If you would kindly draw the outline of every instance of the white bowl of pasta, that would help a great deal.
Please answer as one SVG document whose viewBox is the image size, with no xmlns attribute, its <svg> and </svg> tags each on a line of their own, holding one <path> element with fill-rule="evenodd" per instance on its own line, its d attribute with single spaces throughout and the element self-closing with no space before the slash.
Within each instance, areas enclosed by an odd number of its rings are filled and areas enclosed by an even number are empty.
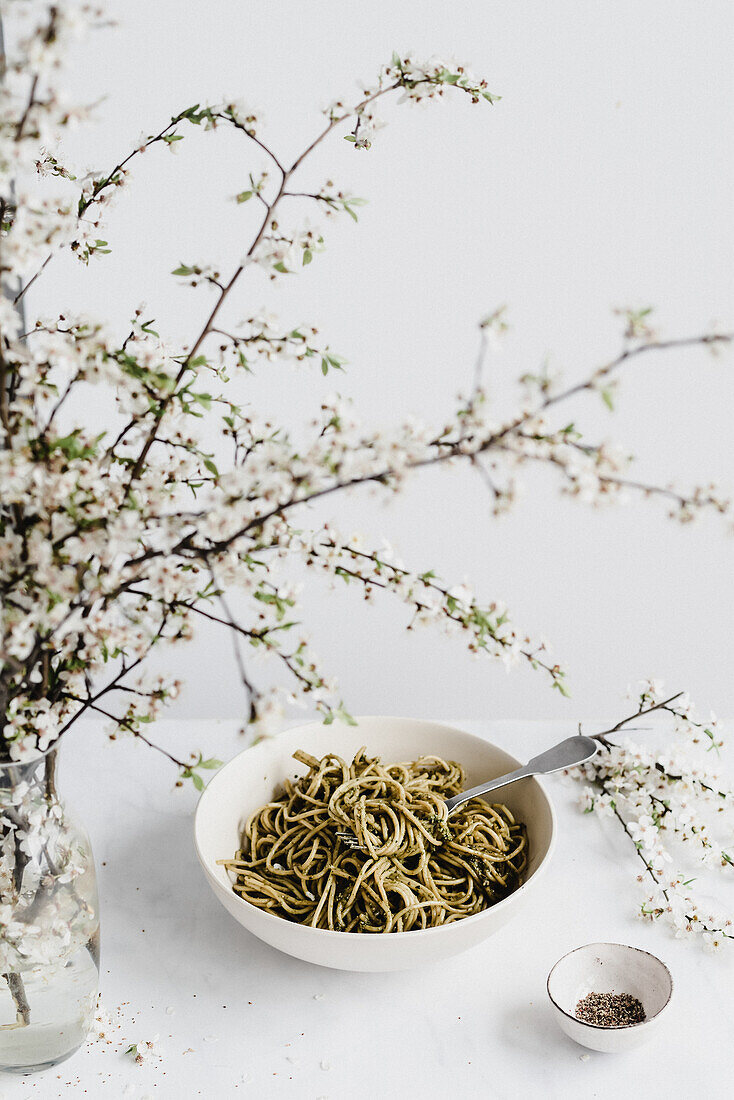
<svg viewBox="0 0 734 1100">
<path fill-rule="evenodd" d="M 486 740 L 440 723 L 406 718 L 362 717 L 356 725 L 311 723 L 245 749 L 214 776 L 201 796 L 195 816 L 196 851 L 213 892 L 232 916 L 256 937 L 287 954 L 318 965 L 353 971 L 391 971 L 408 969 L 455 955 L 483 941 L 523 910 L 549 862 L 554 847 L 556 823 L 551 801 L 539 779 L 525 779 L 498 792 L 495 809 L 476 799 L 446 820 L 441 809 L 443 798 L 456 791 L 459 781 L 468 787 L 515 769 L 520 762 Z M 446 762 L 459 762 L 462 776 Z M 409 767 L 389 767 L 399 762 L 411 762 Z M 364 745 L 367 754 L 354 757 Z"/>
</svg>

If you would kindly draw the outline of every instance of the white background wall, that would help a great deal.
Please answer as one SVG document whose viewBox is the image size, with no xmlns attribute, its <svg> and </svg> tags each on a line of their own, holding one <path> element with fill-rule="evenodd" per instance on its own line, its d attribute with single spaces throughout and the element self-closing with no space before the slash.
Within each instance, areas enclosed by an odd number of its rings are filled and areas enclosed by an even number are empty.
<svg viewBox="0 0 734 1100">
<path fill-rule="evenodd" d="M 369 153 L 357 153 L 337 136 L 304 170 L 302 184 L 319 186 L 327 175 L 370 201 L 356 227 L 348 219 L 328 227 L 328 250 L 301 275 L 274 288 L 257 271 L 241 284 L 230 316 L 234 321 L 266 303 L 289 321 L 314 320 L 351 365 L 339 385 L 369 421 L 393 423 L 408 412 L 437 421 L 471 376 L 478 318 L 504 301 L 514 330 L 489 373 L 498 404 L 508 406 L 516 376 L 545 359 L 576 379 L 619 349 L 617 306 L 654 304 L 664 333 L 681 336 L 734 320 L 732 305 L 732 8 L 728 0 L 614 0 L 606 4 L 539 0 L 346 4 L 335 0 L 206 0 L 106 0 L 119 25 L 80 47 L 69 79 L 76 97 L 102 100 L 96 126 L 76 135 L 69 147 L 83 167 L 108 168 L 145 133 L 188 104 L 239 95 L 265 113 L 265 136 L 286 158 L 300 151 L 321 124 L 320 108 L 337 94 L 352 95 L 356 78 L 370 79 L 394 49 L 464 58 L 504 99 L 494 108 L 474 106 L 458 95 L 424 109 L 388 106 L 388 124 Z M 320 515 L 389 539 L 412 566 L 437 569 L 447 579 L 471 578 L 480 596 L 505 598 L 518 625 L 546 636 L 570 671 L 571 701 L 564 700 L 537 674 L 470 660 L 459 642 L 405 633 L 406 612 L 389 601 L 366 609 L 350 591 L 336 593 L 312 583 L 303 599 L 315 649 L 340 680 L 353 712 L 543 718 L 616 713 L 628 684 L 643 675 L 658 675 L 721 713 L 734 713 L 731 630 L 733 613 L 731 525 L 714 518 L 685 529 L 666 521 L 664 507 L 648 502 L 599 513 L 557 496 L 553 477 L 528 472 L 524 501 L 499 523 L 490 517 L 486 489 L 471 471 L 425 474 L 389 506 L 363 492 L 341 509 L 333 498 Z M 32 308 L 54 309 L 58 301 L 124 322 L 142 299 L 167 335 L 190 340 L 206 312 L 207 292 L 182 289 L 167 273 L 181 261 L 210 260 L 229 270 L 245 249 L 256 213 L 228 201 L 260 162 L 242 140 L 191 131 L 176 157 L 156 148 L 135 169 L 133 187 L 110 217 L 112 254 L 85 270 L 59 262 L 38 285 Z M 642 363 L 628 372 L 614 417 L 593 399 L 568 409 L 593 439 L 614 437 L 639 455 L 638 476 L 688 485 L 714 477 L 732 490 L 732 360 L 693 352 Z M 174 659 L 190 681 L 179 715 L 237 715 L 243 703 L 227 637 L 206 630 Z M 298 424 L 335 384 L 310 370 L 275 367 L 244 386 L 254 402 Z"/>
</svg>

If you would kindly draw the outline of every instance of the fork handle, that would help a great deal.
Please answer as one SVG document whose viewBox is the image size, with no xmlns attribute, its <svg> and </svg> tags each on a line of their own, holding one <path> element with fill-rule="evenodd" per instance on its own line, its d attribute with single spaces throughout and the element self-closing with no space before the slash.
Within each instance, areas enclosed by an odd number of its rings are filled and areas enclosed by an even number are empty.
<svg viewBox="0 0 734 1100">
<path fill-rule="evenodd" d="M 544 775 L 577 766 L 593 758 L 598 748 L 597 740 L 579 734 L 568 738 L 531 759 L 527 764 L 510 773 L 462 792 L 446 800 L 446 804 L 449 814 L 471 798 L 478 797 L 525 777 L 536 775 Z"/>
<path fill-rule="evenodd" d="M 460 806 L 473 798 L 479 797 L 496 789 L 537 773 L 530 765 L 526 765 L 502 776 L 476 786 L 468 790 L 459 793 L 445 800 L 449 815 Z"/>
</svg>

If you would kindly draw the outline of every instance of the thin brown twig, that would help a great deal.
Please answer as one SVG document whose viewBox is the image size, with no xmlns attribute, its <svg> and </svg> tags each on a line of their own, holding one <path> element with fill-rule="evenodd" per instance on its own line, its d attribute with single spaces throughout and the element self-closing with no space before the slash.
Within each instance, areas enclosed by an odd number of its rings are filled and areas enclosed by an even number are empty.
<svg viewBox="0 0 734 1100">
<path fill-rule="evenodd" d="M 44 260 L 39 268 L 35 273 L 21 288 L 13 300 L 13 304 L 16 305 L 22 300 L 27 292 L 41 275 L 53 258 L 54 253 L 49 253 Z M 31 335 L 29 333 L 24 335 Z"/>
<path fill-rule="evenodd" d="M 490 450 L 502 440 L 549 406 L 593 387 L 593 377 L 579 383 L 553 398 L 548 398 L 535 410 L 515 419 L 483 440 L 479 440 L 471 451 L 461 450 L 468 440 L 434 440 L 434 446 L 442 448 L 440 453 L 406 463 L 405 469 L 419 469 L 481 454 Z M 229 537 L 211 545 L 208 549 L 216 553 L 223 551 L 249 531 L 260 527 L 269 520 L 292 508 L 356 486 L 371 483 L 385 484 L 395 472 L 391 467 L 370 474 L 362 475 L 317 490 L 305 496 L 293 496 L 264 514 L 249 521 Z M 653 350 L 663 350 L 732 341 L 733 334 L 715 334 L 658 342 L 627 350 L 607 367 L 607 371 L 618 367 L 636 355 Z M 175 549 L 194 548 L 187 536 Z"/>
<path fill-rule="evenodd" d="M 89 704 L 89 708 L 102 715 L 114 722 L 123 729 L 127 729 L 130 734 L 141 741 L 149 747 L 163 755 L 179 768 L 186 769 L 190 766 L 176 757 L 167 750 L 151 741 L 136 728 L 131 725 L 129 721 L 114 714 L 94 704 Z"/>
<path fill-rule="evenodd" d="M 272 152 L 245 127 L 239 126 L 240 131 L 275 158 L 281 173 L 281 180 L 276 194 L 271 202 L 266 202 L 266 209 L 260 226 L 243 260 L 237 267 L 229 280 L 222 286 L 219 296 L 185 358 L 170 394 L 162 400 L 154 418 L 154 423 L 132 468 L 128 484 L 128 491 L 141 472 L 158 426 L 184 375 L 212 329 L 222 307 L 245 269 L 251 260 L 286 189 L 286 184 L 306 158 L 335 127 L 353 114 L 358 113 L 380 96 L 395 89 L 398 83 L 380 90 L 365 98 L 355 109 L 340 117 L 331 120 L 328 124 L 296 159 L 288 169 L 284 169 Z"/>
<path fill-rule="evenodd" d="M 636 854 L 643 864 L 646 872 L 660 890 L 667 903 L 670 899 L 668 891 L 661 883 L 659 878 L 654 869 L 639 847 L 632 834 L 627 823 L 614 803 L 614 797 L 615 791 L 602 781 L 601 785 L 604 792 L 610 795 L 612 799 L 612 811 L 615 817 L 634 846 Z M 709 927 L 706 923 L 702 923 L 703 932 L 716 933 L 730 939 L 734 939 L 734 934 L 728 933 L 722 929 Z M 698 918 L 686 914 L 686 920 L 692 925 L 699 922 Z"/>
<path fill-rule="evenodd" d="M 610 743 L 607 740 L 608 737 L 621 730 L 631 722 L 656 711 L 668 708 L 670 704 L 684 694 L 681 690 L 673 695 L 662 701 L 643 709 L 639 709 L 633 714 L 621 720 L 613 726 L 599 734 L 591 735 L 594 740 L 597 740 L 606 747 L 610 747 Z"/>
<path fill-rule="evenodd" d="M 16 143 L 20 142 L 24 135 L 24 130 L 32 109 L 36 102 L 35 96 L 38 86 L 40 77 L 38 73 L 35 73 L 32 79 L 30 91 L 26 106 L 17 126 L 14 140 Z"/>
<path fill-rule="evenodd" d="M 254 710 L 254 702 L 258 693 L 248 675 L 246 670 L 237 635 L 240 634 L 252 637 L 252 633 L 248 631 L 237 622 L 219 585 L 211 562 L 207 560 L 207 564 L 218 598 L 226 619 L 226 623 L 232 631 L 232 640 L 235 659 L 241 681 L 247 692 L 251 717 Z"/>
<path fill-rule="evenodd" d="M 660 496 L 674 501 L 682 507 L 709 505 L 714 507 L 720 512 L 724 510 L 722 502 L 712 495 L 707 495 L 699 497 L 686 495 L 668 486 L 660 486 L 613 475 L 595 473 L 599 484 L 631 489 L 646 496 Z M 524 461 L 554 464 L 566 474 L 566 466 L 560 458 L 551 454 L 539 455 L 516 449 L 509 443 L 498 442 L 496 446 L 502 451 Z M 583 453 L 589 458 L 599 454 L 600 447 L 592 445 L 582 445 L 566 439 L 547 439 L 552 444 L 571 447 Z M 544 441 L 544 437 L 529 436 L 523 433 L 519 433 L 512 438 L 532 442 Z"/>
</svg>

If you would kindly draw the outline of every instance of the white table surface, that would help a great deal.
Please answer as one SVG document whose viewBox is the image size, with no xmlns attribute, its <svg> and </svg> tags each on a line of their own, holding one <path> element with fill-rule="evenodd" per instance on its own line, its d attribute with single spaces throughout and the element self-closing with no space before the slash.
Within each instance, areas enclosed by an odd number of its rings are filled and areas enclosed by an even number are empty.
<svg viewBox="0 0 734 1100">
<path fill-rule="evenodd" d="M 98 866 L 102 906 L 102 998 L 114 1021 L 105 1034 L 58 1068 L 24 1079 L 0 1074 L 0 1100 L 69 1096 L 226 1100 L 237 1098 L 316 1100 L 391 1100 L 404 1097 L 605 1098 L 660 1096 L 714 1100 L 730 1096 L 734 952 L 716 958 L 635 918 L 634 854 L 614 822 L 584 818 L 575 807 L 577 787 L 561 779 L 547 780 L 559 817 L 559 838 L 552 868 L 537 886 L 535 907 L 474 950 L 421 972 L 358 975 L 319 968 L 284 956 L 249 935 L 214 899 L 197 864 L 192 842 L 193 790 L 172 790 L 172 772 L 163 759 L 130 740 L 111 745 L 93 728 L 71 731 L 62 757 L 61 790 L 90 830 Z M 622 1055 L 588 1054 L 560 1033 L 548 1006 L 544 982 L 551 965 L 570 948 L 594 940 L 625 942 L 651 950 L 668 963 L 676 988 L 665 1024 L 642 1050 Z M 192 746 L 228 760 L 242 745 L 233 722 L 160 722 L 151 736 L 183 753 Z M 567 723 L 465 722 L 452 723 L 488 737 L 520 757 L 529 756 L 570 731 Z M 128 1045 L 158 1037 L 154 1059 L 141 1067 L 123 1053 Z"/>
</svg>

